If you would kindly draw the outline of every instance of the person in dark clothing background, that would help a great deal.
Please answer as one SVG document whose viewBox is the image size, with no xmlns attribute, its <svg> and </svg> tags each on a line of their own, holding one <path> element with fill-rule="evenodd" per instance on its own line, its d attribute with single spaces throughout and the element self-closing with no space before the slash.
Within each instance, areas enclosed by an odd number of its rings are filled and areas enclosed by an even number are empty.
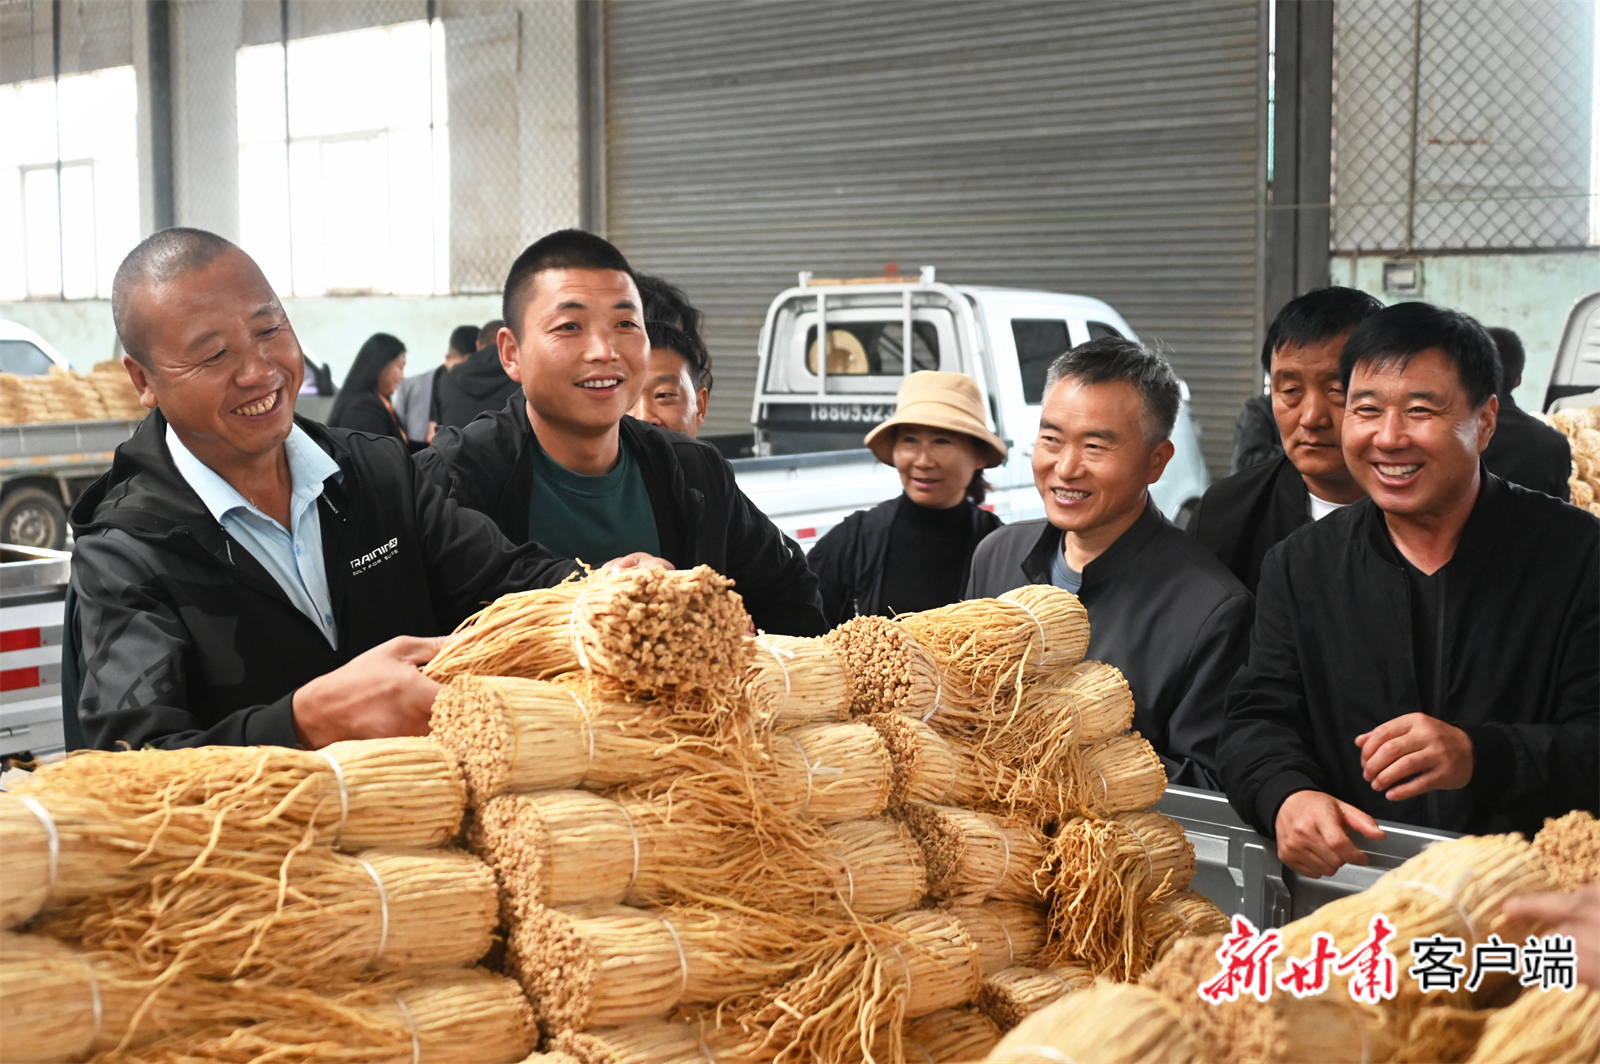
<svg viewBox="0 0 1600 1064">
<path fill-rule="evenodd" d="M 405 442 L 408 438 L 393 410 L 391 398 L 404 378 L 406 349 L 403 343 L 389 333 L 374 333 L 363 343 L 332 406 L 327 422 L 329 426 L 393 437 Z"/>
<path fill-rule="evenodd" d="M 1346 467 L 1339 436 L 1345 404 L 1338 360 L 1345 340 L 1359 323 L 1384 308 L 1382 303 L 1368 294 L 1349 288 L 1331 287 L 1304 294 L 1285 305 L 1269 327 L 1264 364 L 1272 391 L 1269 397 L 1279 440 L 1277 457 L 1241 471 L 1212 485 L 1205 493 L 1187 525 L 1187 532 L 1214 553 L 1253 593 L 1258 582 L 1261 563 L 1267 551 L 1297 529 L 1363 497 L 1363 492 Z"/>
<path fill-rule="evenodd" d="M 436 384 L 430 418 L 432 433 L 443 427 L 462 428 L 481 414 L 500 409 L 509 398 L 520 393 L 519 385 L 507 375 L 500 361 L 498 337 L 504 328 L 503 320 L 495 319 L 484 325 L 479 333 L 477 350 L 468 358 L 444 374 Z"/>
<path fill-rule="evenodd" d="M 1282 445 L 1273 414 L 1270 394 L 1264 393 L 1250 397 L 1241 408 L 1235 424 L 1229 474 L 1233 474 L 1271 461 L 1282 454 Z"/>
<path fill-rule="evenodd" d="M 1495 430 L 1500 364 L 1492 341 L 1477 321 L 1418 301 L 1391 306 L 1363 322 L 1344 345 L 1340 369 L 1348 391 L 1342 440 L 1347 464 L 1368 497 L 1293 535 L 1270 551 L 1263 565 L 1249 659 L 1230 686 L 1219 758 L 1226 793 L 1238 814 L 1275 840 L 1283 862 L 1313 878 L 1365 859 L 1346 832 L 1381 837 L 1375 818 L 1474 834 L 1538 830 L 1544 818 L 1600 808 L 1600 523 L 1594 516 L 1488 473 L 1479 457 Z"/>
<path fill-rule="evenodd" d="M 1162 756 L 1170 782 L 1215 789 L 1224 692 L 1244 658 L 1251 619 L 1251 595 L 1222 563 L 1162 515 L 1147 491 L 1161 476 L 1174 451 L 1170 438 L 1180 408 L 1180 385 L 1165 357 L 1120 336 L 1092 340 L 1060 356 L 1048 369 L 1032 466 L 1047 518 L 1007 524 L 984 539 L 974 554 L 966 597 L 989 597 L 1029 583 L 1050 583 L 1078 594 L 1089 615 L 1091 635 L 1087 656 L 1122 670 L 1137 704 L 1134 725 Z"/>
<path fill-rule="evenodd" d="M 1520 385 L 1525 364 L 1525 351 L 1518 335 L 1510 329 L 1497 327 L 1486 329 L 1498 352 L 1502 369 L 1502 386 L 1498 395 L 1499 407 L 1495 432 L 1483 454 L 1483 462 L 1490 472 L 1507 480 L 1566 501 L 1570 501 L 1571 451 L 1569 441 L 1561 432 L 1537 420 L 1518 406 L 1511 393 Z"/>
<path fill-rule="evenodd" d="M 650 342 L 646 381 L 631 415 L 654 425 L 695 437 L 706 416 L 713 379 L 710 356 L 702 332 L 703 315 L 678 287 L 655 275 L 634 272 L 643 303 L 643 311 Z"/>
<path fill-rule="evenodd" d="M 988 486 L 981 471 L 1004 463 L 1008 451 L 1003 441 L 986 427 L 982 396 L 972 378 L 956 373 L 921 371 L 907 375 L 899 390 L 896 412 L 866 435 L 864 443 L 882 463 L 894 466 L 902 481 L 903 493 L 869 510 L 854 512 L 817 541 L 807 559 L 819 580 L 825 619 L 833 627 L 857 615 L 891 615 L 943 606 L 962 599 L 977 545 L 1003 522 L 981 507 Z"/>
<path fill-rule="evenodd" d="M 410 440 L 425 442 L 431 439 L 430 417 L 433 407 L 433 399 L 438 383 L 449 370 L 462 362 L 475 352 L 480 328 L 475 325 L 461 325 L 451 332 L 446 351 L 441 365 L 403 380 L 392 400 L 396 415 Z"/>
<path fill-rule="evenodd" d="M 610 557 L 621 547 L 663 557 L 680 568 L 704 564 L 733 579 L 755 624 L 776 634 L 819 635 L 825 630 L 815 580 L 798 546 L 775 527 L 738 488 L 731 466 L 712 446 L 626 416 L 644 383 L 647 343 L 640 296 L 627 261 L 615 247 L 591 233 L 565 229 L 545 237 L 521 253 L 509 272 L 503 295 L 506 327 L 499 332 L 500 361 L 522 390 L 499 410 L 462 428 L 441 429 L 431 448 L 418 456 L 419 467 L 462 505 L 490 515 L 513 542 L 538 541 L 557 553 L 586 560 Z"/>
</svg>

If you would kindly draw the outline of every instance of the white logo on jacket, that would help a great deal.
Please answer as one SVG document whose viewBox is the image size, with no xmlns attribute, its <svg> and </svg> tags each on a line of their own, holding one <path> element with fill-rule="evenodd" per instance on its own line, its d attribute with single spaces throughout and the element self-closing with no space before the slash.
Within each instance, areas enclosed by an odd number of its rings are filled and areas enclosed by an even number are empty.
<svg viewBox="0 0 1600 1064">
<path fill-rule="evenodd" d="M 398 556 L 398 538 L 396 537 L 359 557 L 350 560 L 351 574 L 358 575 Z"/>
</svg>

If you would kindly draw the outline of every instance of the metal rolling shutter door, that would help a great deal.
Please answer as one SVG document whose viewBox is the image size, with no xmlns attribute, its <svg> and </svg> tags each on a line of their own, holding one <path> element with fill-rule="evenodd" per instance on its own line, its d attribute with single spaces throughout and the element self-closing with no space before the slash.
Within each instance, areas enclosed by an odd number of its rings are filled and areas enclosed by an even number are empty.
<svg viewBox="0 0 1600 1064">
<path fill-rule="evenodd" d="M 768 301 L 806 268 L 825 276 L 858 276 L 934 263 L 941 280 L 1065 291 L 1097 296 L 1117 307 L 1144 339 L 1165 341 L 1193 394 L 1213 475 L 1226 472 L 1234 416 L 1257 382 L 1264 184 L 1265 8 L 1252 0 L 1191 4 L 1103 2 L 987 4 L 828 1 L 799 4 L 654 3 L 615 0 L 607 5 L 607 214 L 609 233 L 639 266 L 678 282 L 706 312 L 717 380 L 707 431 L 745 430 L 754 380 L 757 337 Z"/>
</svg>

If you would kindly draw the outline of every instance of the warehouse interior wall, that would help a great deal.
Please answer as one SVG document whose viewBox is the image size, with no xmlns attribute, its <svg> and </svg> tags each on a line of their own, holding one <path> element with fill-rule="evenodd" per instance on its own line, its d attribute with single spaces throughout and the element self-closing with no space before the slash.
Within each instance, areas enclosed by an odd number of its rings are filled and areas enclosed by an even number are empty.
<svg viewBox="0 0 1600 1064">
<path fill-rule="evenodd" d="M 164 223 L 196 226 L 241 239 L 236 64 L 239 48 L 282 41 L 286 11 L 290 40 L 434 17 L 444 24 L 450 137 L 450 287 L 446 293 L 413 296 L 362 294 L 284 298 L 303 344 L 341 380 L 362 341 L 374 331 L 391 331 L 407 343 L 409 373 L 439 365 L 452 327 L 497 317 L 499 288 L 515 254 L 538 236 L 579 222 L 579 105 L 577 33 L 579 0 L 342 0 L 338 3 L 298 0 L 81 0 L 24 0 L 0 5 L 0 84 L 52 75 L 52 6 L 62 11 L 60 71 L 62 75 L 132 63 L 138 87 L 139 234 L 148 234 Z M 38 331 L 82 369 L 113 355 L 115 339 L 107 300 L 38 298 L 0 304 L 0 315 Z M 165 23 L 167 38 L 152 45 L 150 26 Z M 171 65 L 164 80 L 152 56 Z"/>
</svg>

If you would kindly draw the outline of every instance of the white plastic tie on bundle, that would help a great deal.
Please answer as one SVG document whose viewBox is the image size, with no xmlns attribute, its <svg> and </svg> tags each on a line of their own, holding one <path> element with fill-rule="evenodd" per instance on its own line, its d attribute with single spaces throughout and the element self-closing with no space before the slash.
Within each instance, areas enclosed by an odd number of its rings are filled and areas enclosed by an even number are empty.
<svg viewBox="0 0 1600 1064">
<path fill-rule="evenodd" d="M 595 752 L 595 740 L 593 723 L 590 718 L 590 712 L 588 708 L 578 695 L 569 689 L 564 689 L 575 704 L 579 712 L 578 717 L 584 728 L 587 742 L 587 762 L 582 772 L 566 786 L 571 787 L 578 787 L 593 768 Z"/>
<path fill-rule="evenodd" d="M 697 1034 L 697 1042 L 704 1058 L 707 1064 L 717 1064 L 716 1058 L 709 1046 L 702 1037 Z"/>
<path fill-rule="evenodd" d="M 1031 1044 L 1013 1047 L 1010 1052 L 1016 1055 L 1018 1059 L 1032 1059 L 1036 1058 L 1050 1064 L 1081 1064 L 1076 1059 L 1068 1056 L 1052 1046 Z"/>
<path fill-rule="evenodd" d="M 581 669 L 588 671 L 589 663 L 576 627 L 577 615 L 584 597 L 589 589 L 585 587 L 575 599 L 569 618 L 568 624 L 570 645 Z"/>
<path fill-rule="evenodd" d="M 30 795 L 20 795 L 21 802 L 36 816 L 46 830 L 48 841 L 48 886 L 52 891 L 58 881 L 60 849 L 60 842 L 58 830 L 52 816 L 38 800 Z"/>
<path fill-rule="evenodd" d="M 1009 870 L 1009 865 L 1011 858 L 1011 852 L 1008 834 L 1002 825 L 995 825 L 1004 845 L 1004 862 L 1000 875 L 990 888 L 992 892 L 1004 883 Z"/>
<path fill-rule="evenodd" d="M 680 1000 L 687 989 L 689 982 L 689 974 L 686 955 L 680 936 L 669 920 L 664 917 L 658 917 L 659 922 L 664 926 L 672 937 L 678 954 L 681 976 L 679 996 Z"/>
<path fill-rule="evenodd" d="M 1134 828 L 1128 827 L 1129 832 L 1131 833 L 1143 852 L 1146 861 L 1147 873 L 1152 879 L 1154 875 L 1154 863 L 1153 858 L 1141 834 Z"/>
<path fill-rule="evenodd" d="M 1005 967 L 1012 967 L 1017 963 L 1016 960 L 1013 940 L 1003 919 L 996 918 L 1004 936 L 1008 953 L 1008 961 Z"/>
<path fill-rule="evenodd" d="M 340 817 L 333 844 L 337 848 L 342 838 L 342 833 L 347 824 L 349 813 L 349 799 L 346 781 L 340 764 L 336 758 L 325 750 L 316 751 L 327 761 L 331 768 L 338 786 L 338 790 L 340 806 Z"/>
<path fill-rule="evenodd" d="M 906 1001 L 909 1002 L 912 997 L 912 987 L 913 983 L 912 972 L 901 951 L 899 946 L 893 948 L 894 957 L 900 962 L 905 976 L 906 990 Z"/>
<path fill-rule="evenodd" d="M 913 1039 L 903 1039 L 903 1046 L 910 1047 L 914 1047 L 921 1056 L 925 1064 L 936 1064 L 935 1060 L 926 1048 L 919 1042 Z"/>
<path fill-rule="evenodd" d="M 1046 634 L 1041 623 L 1034 612 L 1022 602 L 1011 599 L 1005 600 L 1010 602 L 1023 610 L 1034 624 L 1040 637 L 1040 656 L 1042 660 L 1049 650 Z"/>
<path fill-rule="evenodd" d="M 938 712 L 942 708 L 942 696 L 943 680 L 942 671 L 939 670 L 935 696 L 933 701 L 933 705 L 921 719 L 925 723 L 929 722 Z"/>
<path fill-rule="evenodd" d="M 808 810 L 813 790 L 813 768 L 805 750 L 798 740 L 787 734 L 782 736 L 794 745 L 806 770 L 806 796 L 797 815 L 803 817 Z"/>
<path fill-rule="evenodd" d="M 780 714 L 785 710 L 792 695 L 792 687 L 789 673 L 784 658 L 792 659 L 797 656 L 793 652 L 777 647 L 763 640 L 757 640 L 758 644 L 768 651 L 773 657 L 780 669 L 785 686 L 785 694 L 783 702 L 776 712 Z"/>
<path fill-rule="evenodd" d="M 93 1027 L 88 1050 L 92 1052 L 102 1033 L 104 1012 L 102 995 L 97 975 L 87 956 L 78 953 L 78 958 L 88 977 L 93 1018 Z"/>
<path fill-rule="evenodd" d="M 420 1037 L 412 1014 L 408 1007 L 400 996 L 396 994 L 393 999 L 398 1007 L 407 1025 L 410 1034 L 412 1046 L 412 1064 L 421 1064 L 421 1046 Z"/>
<path fill-rule="evenodd" d="M 618 801 L 617 805 L 623 814 L 628 825 L 632 841 L 633 853 L 632 869 L 625 893 L 631 892 L 636 884 L 639 872 L 641 848 L 634 820 L 625 806 Z"/>
<path fill-rule="evenodd" d="M 1460 901 L 1460 897 L 1463 886 L 1471 879 L 1472 869 L 1467 869 L 1462 871 L 1452 889 L 1447 891 L 1434 884 L 1416 880 L 1398 880 L 1394 885 L 1398 887 L 1410 887 L 1432 895 L 1453 907 L 1461 918 L 1473 942 L 1481 941 L 1478 930 L 1470 914 Z"/>
<path fill-rule="evenodd" d="M 848 888 L 848 895 L 845 906 L 849 909 L 853 909 L 854 900 L 856 888 L 851 867 L 847 859 L 842 861 L 847 878 Z"/>
<path fill-rule="evenodd" d="M 368 873 L 377 887 L 381 911 L 381 919 L 379 943 L 369 964 L 376 964 L 381 960 L 386 947 L 389 930 L 389 909 L 386 889 L 378 872 L 371 864 L 364 860 L 357 861 Z"/>
</svg>

